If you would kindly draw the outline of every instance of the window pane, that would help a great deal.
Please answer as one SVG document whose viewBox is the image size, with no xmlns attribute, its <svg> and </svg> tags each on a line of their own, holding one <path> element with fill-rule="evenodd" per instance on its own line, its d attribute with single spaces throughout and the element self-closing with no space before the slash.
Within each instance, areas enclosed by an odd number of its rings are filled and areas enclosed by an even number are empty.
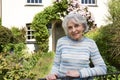
<svg viewBox="0 0 120 80">
<path fill-rule="evenodd" d="M 27 0 L 27 3 L 30 3 L 30 0 Z"/>
<path fill-rule="evenodd" d="M 27 27 L 28 30 L 30 30 L 30 27 Z"/>
<path fill-rule="evenodd" d="M 30 35 L 30 31 L 28 31 L 28 35 Z"/>
<path fill-rule="evenodd" d="M 34 31 L 32 31 L 31 34 L 34 34 Z"/>
<path fill-rule="evenodd" d="M 28 36 L 28 39 L 30 39 L 30 36 Z"/>
<path fill-rule="evenodd" d="M 83 3 L 87 4 L 87 0 L 85 0 L 85 2 Z"/>
<path fill-rule="evenodd" d="M 39 0 L 39 3 L 42 3 L 42 0 Z"/>
<path fill-rule="evenodd" d="M 27 0 L 27 3 L 42 3 L 42 0 Z"/>
<path fill-rule="evenodd" d="M 35 0 L 35 3 L 38 3 L 38 0 Z"/>
<path fill-rule="evenodd" d="M 32 39 L 34 39 L 34 36 L 32 36 Z"/>
<path fill-rule="evenodd" d="M 34 0 L 31 0 L 31 3 L 34 3 Z"/>
<path fill-rule="evenodd" d="M 95 0 L 92 0 L 92 4 L 95 4 Z"/>
<path fill-rule="evenodd" d="M 95 4 L 96 0 L 81 0 L 81 3 L 84 4 Z"/>
<path fill-rule="evenodd" d="M 81 3 L 84 4 L 84 0 L 81 0 Z"/>
<path fill-rule="evenodd" d="M 89 0 L 89 4 L 91 4 L 91 1 L 93 0 Z"/>
</svg>

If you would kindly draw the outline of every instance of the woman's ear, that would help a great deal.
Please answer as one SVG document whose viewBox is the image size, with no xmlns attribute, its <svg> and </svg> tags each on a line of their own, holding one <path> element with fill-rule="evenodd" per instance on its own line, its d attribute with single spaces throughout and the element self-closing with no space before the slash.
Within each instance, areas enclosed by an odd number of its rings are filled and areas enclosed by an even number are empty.
<svg viewBox="0 0 120 80">
<path fill-rule="evenodd" d="M 85 24 L 82 23 L 82 26 L 84 30 L 83 29 L 83 34 L 85 32 L 86 28 Z"/>
</svg>

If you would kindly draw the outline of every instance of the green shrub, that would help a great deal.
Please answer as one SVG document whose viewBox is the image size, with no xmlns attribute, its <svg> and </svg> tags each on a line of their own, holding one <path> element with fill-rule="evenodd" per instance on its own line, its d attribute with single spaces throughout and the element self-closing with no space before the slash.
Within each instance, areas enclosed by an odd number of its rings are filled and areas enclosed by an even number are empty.
<svg viewBox="0 0 120 80">
<path fill-rule="evenodd" d="M 112 24 L 111 25 L 105 26 L 102 30 L 101 34 L 102 34 L 105 36 L 102 38 L 104 42 L 104 45 L 106 45 L 106 51 L 105 49 L 106 53 L 105 51 L 106 55 L 106 58 L 109 62 L 110 64 L 118 68 L 119 70 L 120 68 L 120 31 L 119 33 L 120 27 L 118 26 L 116 26 Z M 105 33 L 103 33 L 104 30 Z"/>
<path fill-rule="evenodd" d="M 26 48 L 26 45 L 24 43 L 20 43 L 14 44 L 16 43 L 12 44 L 14 43 L 8 43 L 8 44 L 4 46 L 3 51 L 3 52 L 7 52 L 11 54 L 13 54 L 13 53 L 17 55 L 18 57 L 22 57 L 24 52 Z M 26 54 L 27 54 L 27 53 L 26 52 Z"/>
<path fill-rule="evenodd" d="M 45 52 L 49 51 L 48 50 L 48 44 L 49 36 L 48 31 L 46 26 L 44 25 L 37 24 L 37 22 L 40 22 L 38 20 L 34 20 L 33 25 L 34 26 L 39 28 L 36 29 L 34 28 L 36 32 L 35 33 L 34 35 L 37 43 L 38 45 L 39 50 Z"/>
<path fill-rule="evenodd" d="M 109 57 L 106 57 L 109 62 L 114 66 L 116 66 L 120 71 L 120 23 L 119 25 L 120 21 L 120 14 L 119 16 L 120 12 L 120 4 L 119 0 L 110 0 L 108 4 L 108 8 L 109 10 L 110 16 L 108 16 L 108 21 L 112 22 L 112 24 L 105 26 L 102 31 L 106 32 L 102 34 L 105 35 L 106 35 L 107 48 L 108 52 L 107 50 L 106 55 Z"/>
<path fill-rule="evenodd" d="M 21 28 L 21 29 L 14 27 L 13 28 L 12 26 L 11 31 L 14 37 L 13 43 L 22 43 L 20 42 L 24 43 L 26 41 L 25 34 L 26 36 L 26 32 L 25 28 Z"/>
<path fill-rule="evenodd" d="M 118 0 L 109 0 L 108 7 L 110 15 L 109 17 L 108 15 L 108 21 L 111 21 L 114 25 L 115 26 L 120 26 L 119 22 L 120 24 L 120 14 L 119 16 L 120 12 L 120 1 Z"/>
<path fill-rule="evenodd" d="M 9 43 L 12 43 L 13 39 L 13 35 L 11 31 L 7 28 L 2 26 L 0 26 L 0 52 L 1 52 L 5 45 Z"/>
<path fill-rule="evenodd" d="M 4 28 L 3 26 L 0 30 L 1 31 L 0 35 L 2 35 L 0 37 L 0 41 L 2 42 L 0 42 L 2 46 L 2 48 L 1 52 L 10 52 L 10 53 L 14 52 L 14 53 L 19 55 L 23 52 L 22 51 L 26 49 L 26 47 L 24 43 L 25 41 L 25 30 L 24 29 L 20 29 L 13 27 L 11 30 L 10 32 L 10 30 L 8 31 L 9 30 L 5 31 L 3 29 Z M 1 29 L 2 30 L 4 31 L 2 33 Z M 5 29 L 7 29 L 6 27 Z"/>
<path fill-rule="evenodd" d="M 30 70 L 34 68 L 36 64 L 42 55 L 42 53 L 38 52 L 40 53 L 35 53 L 30 56 L 25 58 L 23 62 L 24 67 L 26 70 Z"/>
<path fill-rule="evenodd" d="M 0 73 L 1 77 L 0 75 L 0 80 L 19 80 L 27 78 L 29 78 L 33 80 L 35 79 L 32 79 L 36 76 L 35 75 L 34 73 L 29 73 L 29 70 L 27 70 L 23 67 L 25 66 L 21 64 L 23 63 L 21 62 L 22 60 L 22 56 L 21 58 L 17 58 L 19 57 L 15 55 L 17 54 L 2 53 L 0 53 L 0 63 L 1 61 L 0 68 Z"/>
<path fill-rule="evenodd" d="M 101 54 L 103 57 L 107 64 L 109 64 L 108 67 L 108 69 L 109 67 L 108 72 L 111 71 L 113 71 L 109 69 L 113 68 L 113 66 L 117 68 L 118 70 L 120 66 L 120 49 L 119 45 L 120 47 L 119 40 L 120 42 L 119 32 L 120 34 L 119 29 L 119 27 L 116 27 L 111 24 L 109 25 L 107 25 L 103 27 L 100 27 L 99 29 L 92 31 L 89 32 L 85 35 L 95 40 L 97 44 Z M 115 70 L 114 68 L 113 70 Z"/>
</svg>

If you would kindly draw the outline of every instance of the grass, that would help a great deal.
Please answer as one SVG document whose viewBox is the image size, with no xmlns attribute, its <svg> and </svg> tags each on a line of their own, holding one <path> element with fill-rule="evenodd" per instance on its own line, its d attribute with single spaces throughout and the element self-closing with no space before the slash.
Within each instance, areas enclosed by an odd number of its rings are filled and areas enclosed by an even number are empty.
<svg viewBox="0 0 120 80">
<path fill-rule="evenodd" d="M 36 80 L 39 78 L 42 78 L 46 76 L 50 71 L 52 66 L 53 58 L 55 53 L 54 52 L 50 52 L 48 53 L 44 53 L 40 58 L 38 61 L 38 62 L 35 66 L 30 72 L 37 74 L 36 76 Z"/>
</svg>

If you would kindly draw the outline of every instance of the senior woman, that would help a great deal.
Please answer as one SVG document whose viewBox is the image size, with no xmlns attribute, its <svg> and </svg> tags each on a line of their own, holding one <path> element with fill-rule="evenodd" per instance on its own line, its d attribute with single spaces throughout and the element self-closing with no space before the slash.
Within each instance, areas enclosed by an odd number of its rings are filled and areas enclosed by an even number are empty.
<svg viewBox="0 0 120 80">
<path fill-rule="evenodd" d="M 63 37 L 58 40 L 56 49 L 56 53 L 53 64 L 52 68 L 51 73 L 46 76 L 46 79 L 49 80 L 53 80 L 57 78 L 58 77 L 63 76 L 78 77 L 78 80 L 83 80 L 84 77 L 84 80 L 92 80 L 91 76 L 102 75 L 106 74 L 107 69 L 106 68 L 106 64 L 105 64 L 103 59 L 94 40 L 91 39 L 84 36 L 84 33 L 88 30 L 88 26 L 85 18 L 79 14 L 77 13 L 72 13 L 65 16 L 65 17 L 62 23 L 62 26 L 65 32 L 66 36 Z M 94 66 L 95 67 L 90 67 L 90 60 L 91 60 Z M 87 78 L 90 77 L 89 79 Z"/>
</svg>

